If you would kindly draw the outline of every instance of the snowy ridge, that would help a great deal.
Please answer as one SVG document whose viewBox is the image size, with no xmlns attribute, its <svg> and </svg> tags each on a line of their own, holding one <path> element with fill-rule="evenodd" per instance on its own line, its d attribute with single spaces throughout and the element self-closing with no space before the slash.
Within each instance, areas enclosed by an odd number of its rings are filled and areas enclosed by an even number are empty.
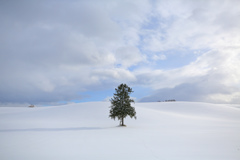
<svg viewBox="0 0 240 160">
<path fill-rule="evenodd" d="M 137 115 L 137 120 L 127 118 L 126 123 L 127 127 L 117 127 L 119 122 L 108 118 L 110 102 L 89 102 L 87 103 L 70 104 L 61 106 L 28 108 L 16 107 L 0 107 L 0 159 L 7 160 L 17 160 L 21 159 L 28 160 L 50 160 L 55 159 L 62 160 L 66 159 L 77 160 L 82 159 L 86 160 L 101 159 L 105 160 L 109 159 L 144 159 L 149 160 L 153 159 L 180 160 L 240 160 L 240 108 L 228 105 L 191 102 L 173 102 L 137 103 L 133 105 L 136 109 Z"/>
</svg>

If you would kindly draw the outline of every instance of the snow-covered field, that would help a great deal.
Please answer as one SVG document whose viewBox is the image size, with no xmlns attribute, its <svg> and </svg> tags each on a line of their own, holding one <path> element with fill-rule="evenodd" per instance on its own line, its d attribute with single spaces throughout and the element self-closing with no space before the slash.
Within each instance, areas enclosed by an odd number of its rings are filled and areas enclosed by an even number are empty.
<svg viewBox="0 0 240 160">
<path fill-rule="evenodd" d="M 127 127 L 118 127 L 119 122 L 108 118 L 110 102 L 90 102 L 86 103 L 71 104 L 62 106 L 26 108 L 20 107 L 0 107 L 0 159 L 3 160 L 108 160 L 165 160 L 240 160 L 240 110 L 239 106 L 189 102 L 134 103 L 137 114 L 137 120 L 127 118 L 125 121 Z"/>
</svg>

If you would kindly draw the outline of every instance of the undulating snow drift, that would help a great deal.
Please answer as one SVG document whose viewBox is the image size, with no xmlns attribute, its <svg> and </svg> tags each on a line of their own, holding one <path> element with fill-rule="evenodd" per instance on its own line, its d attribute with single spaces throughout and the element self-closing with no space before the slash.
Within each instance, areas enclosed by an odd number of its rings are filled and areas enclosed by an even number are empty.
<svg viewBox="0 0 240 160">
<path fill-rule="evenodd" d="M 18 107 L 0 107 L 0 159 L 3 160 L 99 160 L 153 160 L 157 159 L 162 160 L 240 160 L 240 109 L 235 106 L 203 103 L 183 102 L 139 103 L 134 104 L 137 114 L 137 120 L 127 118 L 125 121 L 127 127 L 118 127 L 118 122 L 108 118 L 110 102 L 93 102 L 87 103 L 70 104 L 62 106 L 26 108 Z"/>
</svg>

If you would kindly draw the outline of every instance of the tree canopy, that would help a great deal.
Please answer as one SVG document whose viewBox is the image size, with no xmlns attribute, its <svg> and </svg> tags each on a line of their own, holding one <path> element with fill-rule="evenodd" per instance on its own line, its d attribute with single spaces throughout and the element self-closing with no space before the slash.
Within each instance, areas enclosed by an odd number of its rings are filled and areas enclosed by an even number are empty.
<svg viewBox="0 0 240 160">
<path fill-rule="evenodd" d="M 133 92 L 132 89 L 125 84 L 120 84 L 116 89 L 115 87 L 115 92 L 113 98 L 110 99 L 111 104 L 110 109 L 110 113 L 109 117 L 115 120 L 115 118 L 119 118 L 117 119 L 120 120 L 120 126 L 125 126 L 124 121 L 124 117 L 125 119 L 128 115 L 129 116 L 132 118 L 134 117 L 136 120 L 136 113 L 135 108 L 131 106 L 131 103 L 134 103 L 134 100 L 129 98 L 131 97 L 129 95 Z"/>
</svg>

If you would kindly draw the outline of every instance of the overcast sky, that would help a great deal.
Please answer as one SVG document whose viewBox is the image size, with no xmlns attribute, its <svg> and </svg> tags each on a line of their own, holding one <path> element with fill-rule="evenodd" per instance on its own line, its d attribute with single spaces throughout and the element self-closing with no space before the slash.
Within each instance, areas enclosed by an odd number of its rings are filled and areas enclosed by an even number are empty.
<svg viewBox="0 0 240 160">
<path fill-rule="evenodd" d="M 135 91 L 132 95 L 138 101 L 160 101 L 168 99 L 175 99 L 179 101 L 200 101 L 216 103 L 240 103 L 240 0 L 140 0 L 117 0 L 113 1 L 107 0 L 62 0 L 58 1 L 54 0 L 0 0 L 0 104 L 13 103 L 50 104 L 68 102 L 102 101 L 112 96 L 116 87 L 121 83 L 126 83 Z"/>
</svg>

